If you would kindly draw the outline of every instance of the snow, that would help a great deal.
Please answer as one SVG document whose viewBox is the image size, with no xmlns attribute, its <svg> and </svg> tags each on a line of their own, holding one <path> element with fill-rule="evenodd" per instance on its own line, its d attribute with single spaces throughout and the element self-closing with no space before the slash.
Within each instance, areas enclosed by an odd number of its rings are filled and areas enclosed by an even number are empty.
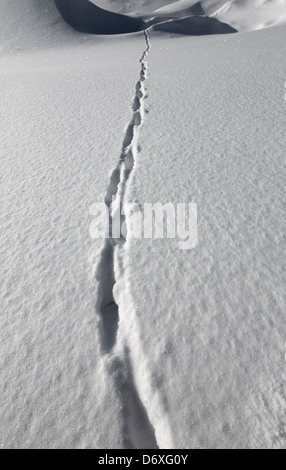
<svg viewBox="0 0 286 470">
<path fill-rule="evenodd" d="M 132 14 L 140 14 L 148 12 L 152 12 L 158 9 L 167 5 L 178 4 L 178 0 L 123 0 L 119 1 L 115 0 L 89 0 L 97 6 L 98 6 L 107 10 L 119 13 Z"/>
<path fill-rule="evenodd" d="M 126 259 L 125 285 L 129 285 L 131 298 L 147 366 L 155 388 L 159 390 L 166 407 L 174 448 L 285 448 L 285 321 L 285 200 L 284 196 L 286 107 L 284 102 L 286 68 L 285 55 L 285 28 L 280 27 L 258 33 L 200 38 L 151 37 L 152 49 L 149 60 L 148 112 L 141 133 L 142 150 L 130 188 L 130 199 L 139 202 L 197 202 L 199 215 L 198 246 L 189 252 L 179 250 L 177 240 L 130 240 Z M 137 338 L 129 333 L 130 349 L 136 350 Z M 127 324 L 130 320 L 123 315 L 127 306 L 122 300 L 122 311 L 118 314 Z M 133 363 L 137 368 L 140 382 L 140 360 Z"/>
<path fill-rule="evenodd" d="M 102 357 L 99 330 L 100 319 L 95 310 L 97 289 L 93 274 L 94 268 L 93 259 L 97 249 L 89 235 L 89 206 L 96 200 L 102 201 L 110 170 L 117 161 L 124 127 L 129 118 L 134 85 L 138 72 L 138 60 L 142 47 L 142 38 L 118 39 L 116 43 L 106 42 L 99 47 L 100 40 L 92 37 L 89 43 L 74 35 L 72 46 L 58 45 L 49 51 L 46 42 L 38 44 L 35 52 L 5 54 L 1 59 L 1 188 L 1 232 L 0 252 L 1 264 L 1 340 L 0 345 L 1 369 L 0 446 L 6 448 L 123 447 L 122 404 L 109 377 L 108 367 L 116 368 L 111 359 Z M 9 40 L 3 44 L 6 51 L 13 50 L 18 42 Z M 31 36 L 21 43 L 24 49 L 30 44 Z M 21 25 L 21 34 L 25 37 L 25 24 Z M 57 43 L 50 29 L 51 43 Z M 15 13 L 13 4 L 8 12 Z M 66 29 L 64 22 L 59 33 Z M 37 32 L 36 28 L 30 32 L 32 36 Z M 26 1 L 26 7 L 33 3 Z"/>
<path fill-rule="evenodd" d="M 20 53 L 25 50 L 34 50 L 53 47 L 70 41 L 74 34 L 70 34 L 68 27 L 62 21 L 61 17 L 54 4 L 51 0 L 21 0 L 21 3 L 17 0 L 1 0 L 0 6 L 2 11 L 0 34 L 0 54 L 2 55 L 12 51 Z"/>
<path fill-rule="evenodd" d="M 171 15 L 178 16 L 181 11 L 183 15 L 188 16 L 188 12 L 190 8 L 196 5 L 200 5 L 206 15 L 215 17 L 222 22 L 230 25 L 234 28 L 240 31 L 259 29 L 286 22 L 286 0 L 201 0 L 199 3 L 198 0 L 152 0 L 148 1 L 144 0 L 123 0 L 119 2 L 110 0 L 89 0 L 94 4 L 111 11 L 130 14 L 155 14 L 159 16 L 165 15 L 169 16 Z"/>
<path fill-rule="evenodd" d="M 194 37 L 156 31 L 109 37 L 78 34 L 65 24 L 51 0 L 0 0 L 0 8 L 6 15 L 0 26 L 1 172 L 1 213 L 0 262 L 2 268 L 0 330 L 0 448 L 285 448 L 285 227 L 285 105 L 286 57 L 285 25 L 237 34 Z M 90 235 L 93 203 L 107 202 L 114 217 L 116 210 L 109 197 L 120 194 L 124 203 L 198 203 L 198 244 L 193 250 L 180 250 L 176 239 L 130 239 L 131 215 L 126 213 L 127 241 L 94 240 Z M 202 0 L 205 13 L 240 30 L 252 30 L 285 21 L 286 1 L 265 2 Z M 138 12 L 138 2 L 127 2 L 120 11 Z M 190 7 L 197 2 L 178 2 L 177 7 Z M 145 1 L 143 14 L 153 13 Z M 157 1 L 152 8 L 162 7 L 165 2 Z"/>
<path fill-rule="evenodd" d="M 286 19 L 286 4 L 285 0 L 243 0 L 245 1 L 237 0 L 232 0 L 234 1 L 220 2 L 224 4 L 216 10 L 213 14 L 216 17 L 221 21 L 228 23 L 236 29 L 240 31 L 246 31 L 258 29 L 261 29 L 275 25 L 285 23 Z M 211 14 L 207 7 L 206 9 L 207 14 Z M 211 8 L 211 1 L 208 0 L 208 2 Z"/>
</svg>

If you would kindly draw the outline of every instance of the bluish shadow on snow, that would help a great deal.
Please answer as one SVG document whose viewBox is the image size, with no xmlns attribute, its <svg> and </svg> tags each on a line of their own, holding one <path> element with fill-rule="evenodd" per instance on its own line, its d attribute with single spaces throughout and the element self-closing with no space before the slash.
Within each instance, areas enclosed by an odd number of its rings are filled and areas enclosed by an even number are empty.
<svg viewBox="0 0 286 470">
<path fill-rule="evenodd" d="M 96 6 L 88 0 L 55 0 L 55 4 L 66 22 L 76 30 L 82 32 L 94 34 L 118 34 L 136 32 L 144 29 L 144 22 L 140 19 L 114 13 L 107 11 Z"/>
<path fill-rule="evenodd" d="M 207 17 L 197 16 L 192 16 L 190 17 L 167 21 L 160 23 L 154 25 L 153 28 L 155 31 L 159 31 L 178 34 L 185 35 L 193 35 L 197 36 L 201 35 L 222 34 L 236 33 L 238 31 L 229 25 L 221 22 L 216 19 Z"/>
<path fill-rule="evenodd" d="M 158 446 L 154 428 L 150 421 L 147 410 L 143 404 L 136 386 L 134 379 L 133 367 L 130 360 L 130 351 L 125 347 L 123 360 L 118 357 L 113 356 L 108 363 L 108 371 L 114 380 L 114 384 L 117 394 L 120 399 L 122 406 L 121 408 L 124 426 L 123 428 L 124 444 L 124 449 L 146 449 L 153 450 L 158 449 Z"/>
<path fill-rule="evenodd" d="M 118 307 L 114 299 L 113 292 L 113 288 L 115 284 L 114 263 L 113 256 L 114 258 L 113 245 L 107 240 L 104 248 L 101 254 L 101 258 L 95 274 L 99 284 L 99 291 L 98 300 L 96 306 L 96 312 L 99 312 L 101 317 L 100 333 L 101 333 L 102 348 L 105 353 L 109 353 L 116 343 L 119 319 Z"/>
</svg>

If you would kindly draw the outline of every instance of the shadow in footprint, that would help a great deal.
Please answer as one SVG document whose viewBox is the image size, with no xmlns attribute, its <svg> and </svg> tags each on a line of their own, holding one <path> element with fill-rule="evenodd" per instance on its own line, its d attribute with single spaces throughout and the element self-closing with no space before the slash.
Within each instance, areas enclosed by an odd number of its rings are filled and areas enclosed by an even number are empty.
<svg viewBox="0 0 286 470">
<path fill-rule="evenodd" d="M 159 448 L 156 440 L 154 428 L 151 423 L 148 416 L 147 412 L 144 406 L 132 381 L 130 381 L 129 392 L 129 407 L 128 428 L 128 432 L 130 443 L 130 447 L 136 449 L 157 449 Z"/>
<path fill-rule="evenodd" d="M 95 309 L 100 311 L 101 319 L 101 334 L 102 348 L 105 353 L 109 353 L 116 343 L 119 320 L 119 316 L 118 307 L 114 299 L 113 292 L 113 288 L 115 284 L 114 265 L 114 249 L 111 243 L 108 240 L 102 252 L 96 275 L 99 282 L 99 290 L 101 299 Z"/>
<path fill-rule="evenodd" d="M 103 333 L 102 338 L 102 346 L 105 352 L 110 352 L 116 344 L 117 335 L 119 320 L 118 306 L 113 302 L 102 309 L 101 313 L 102 315 L 102 329 Z"/>
</svg>

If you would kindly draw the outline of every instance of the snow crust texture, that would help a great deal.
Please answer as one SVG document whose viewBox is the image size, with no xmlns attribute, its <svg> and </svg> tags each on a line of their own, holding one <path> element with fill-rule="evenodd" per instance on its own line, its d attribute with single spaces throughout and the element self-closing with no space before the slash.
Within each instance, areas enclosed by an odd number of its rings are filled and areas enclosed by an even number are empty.
<svg viewBox="0 0 286 470">
<path fill-rule="evenodd" d="M 115 12 L 128 13 L 134 25 L 143 11 L 145 27 L 155 14 L 156 26 L 139 33 L 108 37 L 79 34 L 67 25 L 52 0 L 0 0 L 6 18 L 1 23 L 0 88 L 1 220 L 0 255 L 1 272 L 0 355 L 0 448 L 174 448 L 286 448 L 285 295 L 285 123 L 286 38 L 284 26 L 223 36 L 187 37 L 190 27 L 219 24 L 237 29 L 256 29 L 284 21 L 285 1 L 250 1 L 152 2 L 127 2 L 105 2 Z M 108 208 L 110 226 L 121 208 L 112 200 L 119 195 L 124 208 L 130 203 L 198 203 L 199 220 L 197 248 L 185 252 L 178 249 L 177 239 L 137 240 L 131 239 L 132 214 L 125 210 L 126 237 L 94 241 L 90 236 L 93 203 L 104 202 Z M 172 28 L 154 32 L 171 15 Z"/>
<path fill-rule="evenodd" d="M 149 58 L 150 75 L 148 80 L 149 112 L 141 132 L 142 150 L 128 197 L 141 205 L 145 202 L 196 202 L 198 206 L 198 246 L 193 250 L 183 252 L 178 249 L 177 240 L 134 240 L 130 245 L 126 285 L 130 287 L 143 345 L 153 380 L 165 402 L 174 448 L 285 448 L 285 329 L 284 314 L 286 305 L 285 288 L 285 200 L 284 196 L 285 166 L 285 127 L 286 123 L 285 92 L 286 57 L 285 27 L 236 35 L 186 39 L 152 37 L 152 52 Z"/>
<path fill-rule="evenodd" d="M 124 38 L 114 43 L 85 42 L 75 34 L 73 45 L 46 50 L 46 42 L 30 53 L 7 53 L 1 57 L 1 183 L 1 237 L 0 241 L 1 275 L 0 355 L 1 359 L 0 384 L 1 389 L 0 424 L 0 448 L 124 448 L 125 442 L 126 412 L 114 383 L 112 370 L 117 368 L 110 358 L 102 355 L 99 313 L 96 309 L 98 291 L 93 269 L 101 249 L 100 242 L 95 245 L 89 234 L 89 207 L 96 201 L 104 201 L 110 170 L 117 164 L 123 129 L 130 118 L 130 107 L 135 83 L 138 79 L 138 61 L 144 48 L 143 36 L 126 43 Z"/>
</svg>

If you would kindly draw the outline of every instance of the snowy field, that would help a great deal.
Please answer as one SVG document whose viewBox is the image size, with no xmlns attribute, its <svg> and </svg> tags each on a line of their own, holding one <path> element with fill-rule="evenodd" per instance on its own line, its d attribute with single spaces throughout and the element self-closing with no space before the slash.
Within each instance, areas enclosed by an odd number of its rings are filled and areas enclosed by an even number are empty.
<svg viewBox="0 0 286 470">
<path fill-rule="evenodd" d="M 1 226 L 0 249 L 1 276 L 0 355 L 0 448 L 190 449 L 195 448 L 286 448 L 286 427 L 285 222 L 286 34 L 286 1 L 211 0 L 193 1 L 131 1 L 91 0 L 98 7 L 108 8 L 110 15 L 129 13 L 118 24 L 139 31 L 118 35 L 93 35 L 73 30 L 64 20 L 52 0 L 0 0 L 0 74 L 1 124 L 0 155 Z M 114 195 L 121 195 L 125 204 L 166 203 L 196 203 L 198 210 L 198 243 L 192 250 L 180 250 L 177 239 L 131 239 L 132 213 L 126 213 L 127 240 L 96 240 L 92 235 L 95 203 L 106 203 L 113 217 L 117 209 L 110 203 Z M 82 15 L 79 30 L 86 28 L 86 15 Z M 110 27 L 109 17 L 99 13 Z M 78 9 L 82 0 L 73 0 Z"/>
</svg>

